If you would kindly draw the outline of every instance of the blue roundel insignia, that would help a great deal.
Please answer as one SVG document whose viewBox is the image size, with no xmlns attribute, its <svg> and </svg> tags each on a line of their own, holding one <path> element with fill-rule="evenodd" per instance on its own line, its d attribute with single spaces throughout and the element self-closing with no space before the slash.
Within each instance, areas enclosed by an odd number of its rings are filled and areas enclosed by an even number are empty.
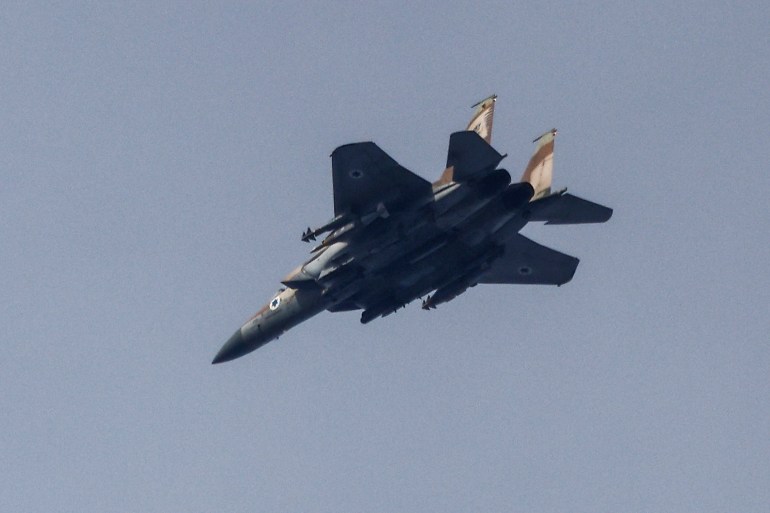
<svg viewBox="0 0 770 513">
<path fill-rule="evenodd" d="M 276 310 L 279 306 L 281 301 L 280 297 L 277 296 L 271 301 L 269 306 L 271 310 Z"/>
</svg>

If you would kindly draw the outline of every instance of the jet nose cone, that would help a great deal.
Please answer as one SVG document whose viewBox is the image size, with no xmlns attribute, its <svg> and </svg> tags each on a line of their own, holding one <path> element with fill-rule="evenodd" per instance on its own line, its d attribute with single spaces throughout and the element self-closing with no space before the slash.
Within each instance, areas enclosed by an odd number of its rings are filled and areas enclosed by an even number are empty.
<svg viewBox="0 0 770 513">
<path fill-rule="evenodd" d="M 228 340 L 219 351 L 211 363 L 216 364 L 233 360 L 251 351 L 251 349 L 243 337 L 240 328 Z"/>
</svg>

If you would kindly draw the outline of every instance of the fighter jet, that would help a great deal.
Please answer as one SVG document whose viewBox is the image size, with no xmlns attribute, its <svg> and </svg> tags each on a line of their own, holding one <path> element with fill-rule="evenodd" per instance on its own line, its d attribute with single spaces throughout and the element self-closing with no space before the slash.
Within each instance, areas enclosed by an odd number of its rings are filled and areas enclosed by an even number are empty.
<svg viewBox="0 0 770 513">
<path fill-rule="evenodd" d="M 490 146 L 496 95 L 474 104 L 475 112 L 466 129 L 450 135 L 446 169 L 433 184 L 403 167 L 371 141 L 342 145 L 331 153 L 334 209 L 334 217 L 318 228 L 304 230 L 301 239 L 307 243 L 327 234 L 310 252 L 310 258 L 282 279 L 283 287 L 227 340 L 213 360 L 214 364 L 236 359 L 279 337 L 287 330 L 325 310 L 332 312 L 360 310 L 362 324 L 390 314 L 421 297 L 423 310 L 432 310 L 478 284 L 538 284 L 563 285 L 573 278 L 579 259 L 542 246 L 518 233 L 527 223 L 564 224 L 601 223 L 610 219 L 613 210 L 562 191 L 551 191 L 555 128 L 534 139 L 535 150 L 519 181 L 512 184 L 510 172 L 498 167 L 505 156 Z"/>
</svg>

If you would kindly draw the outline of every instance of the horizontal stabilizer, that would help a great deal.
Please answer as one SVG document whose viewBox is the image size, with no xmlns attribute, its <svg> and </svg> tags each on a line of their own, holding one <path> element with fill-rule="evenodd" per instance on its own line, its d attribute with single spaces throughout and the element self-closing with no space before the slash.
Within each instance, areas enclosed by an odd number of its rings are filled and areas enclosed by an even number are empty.
<svg viewBox="0 0 770 513">
<path fill-rule="evenodd" d="M 450 134 L 450 139 L 446 166 L 453 169 L 452 179 L 457 182 L 465 181 L 483 176 L 487 172 L 494 170 L 504 157 L 500 154 L 477 133 L 473 131 L 463 131 Z"/>
<path fill-rule="evenodd" d="M 570 224 L 603 223 L 610 219 L 613 213 L 612 209 L 575 196 L 570 194 L 556 194 L 537 200 L 529 204 L 531 215 L 529 221 L 543 221 L 547 224 Z"/>
<path fill-rule="evenodd" d="M 493 262 L 490 268 L 480 279 L 478 283 L 497 284 L 542 284 L 561 285 L 571 280 L 579 263 L 579 259 L 559 252 L 536 243 L 518 233 L 505 244 L 504 254 Z"/>
</svg>

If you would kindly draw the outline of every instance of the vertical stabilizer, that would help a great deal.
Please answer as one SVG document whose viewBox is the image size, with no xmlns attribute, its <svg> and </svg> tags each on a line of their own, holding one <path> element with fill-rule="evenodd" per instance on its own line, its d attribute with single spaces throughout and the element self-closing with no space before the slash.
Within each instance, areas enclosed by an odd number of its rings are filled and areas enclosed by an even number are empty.
<svg viewBox="0 0 770 513">
<path fill-rule="evenodd" d="M 554 142 L 557 130 L 554 128 L 534 140 L 537 144 L 536 150 L 532 156 L 527 167 L 522 176 L 521 181 L 529 182 L 533 187 L 535 192 L 532 198 L 533 201 L 550 193 L 552 181 Z"/>
<path fill-rule="evenodd" d="M 494 108 L 497 96 L 493 95 L 473 105 L 476 110 L 467 127 L 466 130 L 470 131 L 474 131 L 480 135 L 488 144 L 491 144 L 491 139 L 493 123 Z"/>
</svg>

